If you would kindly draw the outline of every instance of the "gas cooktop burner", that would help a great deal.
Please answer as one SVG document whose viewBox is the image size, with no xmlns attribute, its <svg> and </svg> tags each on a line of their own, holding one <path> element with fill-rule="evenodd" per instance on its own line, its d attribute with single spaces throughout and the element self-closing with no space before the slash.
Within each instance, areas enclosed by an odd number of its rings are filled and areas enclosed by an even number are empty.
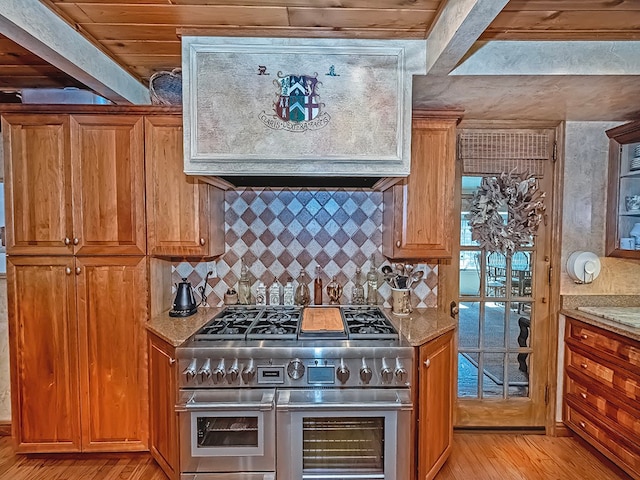
<svg viewBox="0 0 640 480">
<path fill-rule="evenodd" d="M 194 340 L 263 340 L 268 339 L 281 340 L 313 339 L 313 335 L 300 336 L 300 326 L 302 315 L 303 307 L 273 306 L 229 306 L 215 317 L 194 336 Z M 378 340 L 389 339 L 398 340 L 398 333 L 379 307 L 369 306 L 342 306 L 340 310 L 345 322 L 347 331 L 342 338 L 357 339 L 361 340 L 366 339 Z"/>
</svg>

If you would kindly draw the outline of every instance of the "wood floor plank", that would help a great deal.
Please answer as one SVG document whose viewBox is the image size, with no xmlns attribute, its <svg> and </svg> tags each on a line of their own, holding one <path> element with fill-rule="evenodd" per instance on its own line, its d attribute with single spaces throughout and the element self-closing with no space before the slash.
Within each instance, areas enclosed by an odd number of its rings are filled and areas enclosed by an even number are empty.
<svg viewBox="0 0 640 480">
<path fill-rule="evenodd" d="M 581 441 L 573 437 L 551 437 L 543 435 L 529 435 L 505 433 L 487 433 L 455 432 L 452 453 L 435 480 L 573 480 L 577 479 L 592 480 L 631 480 L 631 478 Z"/>
</svg>

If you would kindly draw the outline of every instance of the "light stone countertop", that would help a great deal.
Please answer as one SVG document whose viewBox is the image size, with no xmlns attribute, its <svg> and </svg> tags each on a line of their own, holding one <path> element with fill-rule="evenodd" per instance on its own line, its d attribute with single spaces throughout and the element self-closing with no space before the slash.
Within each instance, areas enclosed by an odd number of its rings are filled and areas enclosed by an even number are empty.
<svg viewBox="0 0 640 480">
<path fill-rule="evenodd" d="M 627 320 L 630 315 L 634 315 L 639 311 L 638 307 L 578 307 L 578 309 L 563 309 L 560 313 L 583 322 L 635 340 L 640 342 L 640 328 L 624 323 L 615 319 L 618 314 L 622 320 Z"/>
<path fill-rule="evenodd" d="M 413 311 L 409 316 L 399 317 L 392 314 L 390 309 L 382 309 L 399 332 L 413 346 L 419 346 L 438 337 L 443 334 L 456 328 L 457 324 L 456 320 L 434 308 L 421 308 Z M 181 318 L 170 317 L 167 311 L 153 318 L 147 323 L 146 328 L 167 342 L 175 347 L 179 346 L 187 340 L 225 307 L 212 307 L 210 308 L 199 308 L 195 314 L 189 317 Z"/>
</svg>

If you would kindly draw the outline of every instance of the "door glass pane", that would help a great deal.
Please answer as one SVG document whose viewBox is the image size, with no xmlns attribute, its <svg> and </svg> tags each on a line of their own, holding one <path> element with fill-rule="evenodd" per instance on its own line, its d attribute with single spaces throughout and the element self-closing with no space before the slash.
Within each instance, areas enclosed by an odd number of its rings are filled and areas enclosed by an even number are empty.
<svg viewBox="0 0 640 480">
<path fill-rule="evenodd" d="M 312 473 L 328 473 L 337 472 L 344 474 L 348 472 L 359 473 L 384 473 L 384 417 L 312 417 L 303 419 L 303 472 L 307 474 Z"/>
<path fill-rule="evenodd" d="M 534 294 L 532 281 L 535 249 L 532 245 L 518 250 L 511 256 L 498 252 L 489 252 L 477 247 L 478 243 L 471 240 L 471 229 L 466 218 L 472 194 L 482 177 L 463 177 L 459 276 L 460 286 L 459 321 L 459 371 L 458 396 L 462 398 L 494 398 L 525 397 L 529 396 L 528 377 L 531 348 L 530 322 Z M 506 208 L 501 213 L 506 222 Z"/>
<path fill-rule="evenodd" d="M 258 425 L 259 421 L 257 416 L 203 416 L 197 418 L 197 443 L 198 447 L 258 447 L 259 432 Z"/>
</svg>

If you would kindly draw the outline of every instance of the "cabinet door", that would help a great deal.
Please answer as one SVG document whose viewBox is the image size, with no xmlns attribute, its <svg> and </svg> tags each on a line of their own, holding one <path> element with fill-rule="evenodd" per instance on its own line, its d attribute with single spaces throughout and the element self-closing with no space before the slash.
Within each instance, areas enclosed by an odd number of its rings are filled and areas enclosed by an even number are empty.
<svg viewBox="0 0 640 480">
<path fill-rule="evenodd" d="M 418 479 L 433 479 L 448 457 L 452 448 L 453 432 L 454 372 L 453 349 L 453 332 L 449 332 L 426 344 L 420 348 L 419 400 L 418 463 Z"/>
<path fill-rule="evenodd" d="M 452 258 L 452 229 L 451 222 L 453 211 L 455 171 L 455 136 L 457 119 L 434 119 L 414 118 L 412 130 L 412 150 L 411 173 L 407 178 L 384 192 L 383 235 L 383 254 L 391 258 L 418 259 L 443 258 Z"/>
<path fill-rule="evenodd" d="M 144 155 L 143 120 L 141 116 L 131 115 L 80 115 L 71 117 L 71 155 L 74 222 L 74 235 L 75 253 L 79 255 L 144 255 L 146 251 L 146 241 L 144 197 Z"/>
<path fill-rule="evenodd" d="M 83 451 L 120 451 L 145 450 L 148 442 L 147 378 L 145 324 L 147 320 L 148 287 L 146 257 L 115 256 L 111 257 L 77 257 L 75 275 L 77 284 L 81 398 L 82 412 L 82 441 Z"/>
<path fill-rule="evenodd" d="M 175 348 L 153 335 L 149 334 L 149 374 L 150 432 L 150 450 L 152 455 L 170 479 L 177 479 L 179 475 L 178 417 L 175 411 L 175 406 L 177 395 L 177 386 Z"/>
<path fill-rule="evenodd" d="M 5 115 L 2 120 L 2 130 L 4 143 L 7 252 L 12 255 L 28 254 L 41 255 L 70 255 L 74 249 L 71 244 L 72 228 L 71 191 L 71 172 L 69 162 L 69 117 L 64 115 L 15 115 Z"/>
<path fill-rule="evenodd" d="M 12 426 L 18 452 L 24 453 L 45 452 L 67 452 L 80 450 L 80 417 L 78 375 L 78 353 L 74 277 L 72 273 L 73 257 L 32 257 L 10 256 L 8 260 L 8 289 L 9 329 L 12 387 Z"/>
<path fill-rule="evenodd" d="M 198 181 L 196 177 L 184 174 L 183 140 L 182 119 L 178 116 L 148 116 L 145 121 L 145 144 L 147 197 L 147 215 L 149 254 L 157 256 L 190 256 L 201 257 L 221 255 L 224 251 L 224 200 L 222 191 L 205 183 Z"/>
</svg>

